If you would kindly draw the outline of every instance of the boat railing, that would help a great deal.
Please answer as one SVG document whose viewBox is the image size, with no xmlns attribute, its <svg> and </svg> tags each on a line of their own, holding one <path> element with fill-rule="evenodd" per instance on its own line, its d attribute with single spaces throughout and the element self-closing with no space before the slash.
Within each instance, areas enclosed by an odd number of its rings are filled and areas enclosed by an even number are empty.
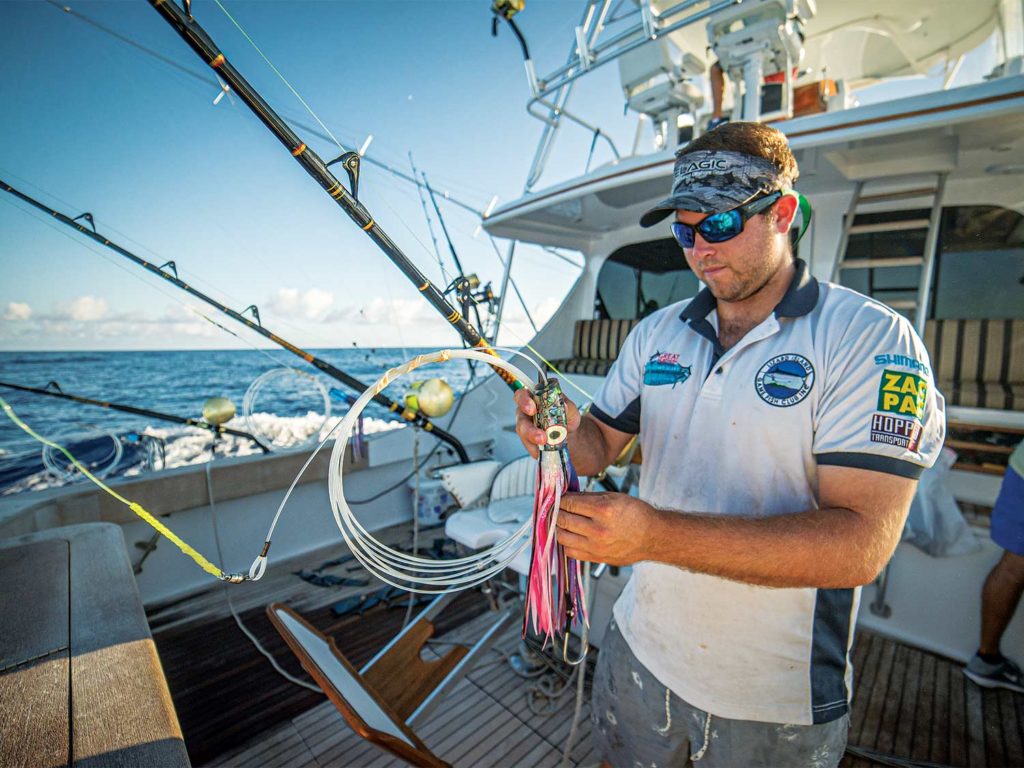
<svg viewBox="0 0 1024 768">
<path fill-rule="evenodd" d="M 789 75 L 792 44 L 799 46 L 795 31 L 782 35 L 774 22 L 793 18 L 795 0 L 783 0 L 759 5 L 749 12 L 736 0 L 684 0 L 658 12 L 651 0 L 641 0 L 636 10 L 619 17 L 611 17 L 613 0 L 587 0 L 580 23 L 576 27 L 566 63 L 540 78 L 524 41 L 523 48 L 527 78 L 531 93 L 526 111 L 545 124 L 527 179 L 526 192 L 530 191 L 543 173 L 555 137 L 563 119 L 579 126 L 593 135 L 588 167 L 598 140 L 606 143 L 617 160 L 622 156 L 613 139 L 601 127 L 566 108 L 575 82 L 595 69 L 638 52 L 641 48 L 669 44 L 669 35 L 719 14 L 726 13 L 739 19 L 751 14 L 772 15 L 771 23 L 762 24 L 770 35 L 744 35 L 742 51 L 732 58 L 746 81 L 759 80 L 764 56 L 783 57 L 786 61 L 783 67 L 787 74 L 781 103 L 784 111 L 791 107 L 792 79 Z M 631 108 L 655 120 L 655 148 L 660 149 L 674 139 L 676 122 L 679 116 L 700 107 L 704 99 L 701 94 L 696 101 L 669 98 L 657 111 L 648 111 L 629 102 Z M 754 87 L 745 99 L 743 114 L 745 119 L 760 119 L 760 88 Z M 682 69 L 674 77 L 685 80 L 687 75 L 703 74 L 703 62 L 698 71 L 687 70 L 685 53 Z M 669 71 L 656 68 L 651 72 L 652 79 Z M 722 35 L 729 35 L 727 23 L 720 26 Z M 635 141 L 631 154 L 636 153 L 639 142 Z"/>
</svg>

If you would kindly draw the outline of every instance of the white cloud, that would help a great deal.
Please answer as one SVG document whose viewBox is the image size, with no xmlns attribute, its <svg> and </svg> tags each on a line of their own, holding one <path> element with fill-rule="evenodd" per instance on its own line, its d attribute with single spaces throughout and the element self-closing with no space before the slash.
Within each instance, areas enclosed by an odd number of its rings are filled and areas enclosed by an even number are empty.
<svg viewBox="0 0 1024 768">
<path fill-rule="evenodd" d="M 325 318 L 327 322 L 339 322 L 352 324 L 381 326 L 387 328 L 433 325 L 440 327 L 447 325 L 437 312 L 423 300 L 418 298 L 400 299 L 386 299 L 379 297 L 360 307 L 348 306 L 339 308 L 329 313 Z"/>
<path fill-rule="evenodd" d="M 78 322 L 94 322 L 103 319 L 109 309 L 106 300 L 87 295 L 75 298 L 68 306 L 65 314 L 71 319 Z"/>
<path fill-rule="evenodd" d="M 302 292 L 294 288 L 281 288 L 267 303 L 268 308 L 278 315 L 287 318 L 313 320 L 323 320 L 327 315 L 334 301 L 334 293 L 318 288 L 312 288 Z"/>
<path fill-rule="evenodd" d="M 5 313 L 3 319 L 9 321 L 26 321 L 32 316 L 32 309 L 27 303 L 15 302 L 9 302 Z"/>
</svg>

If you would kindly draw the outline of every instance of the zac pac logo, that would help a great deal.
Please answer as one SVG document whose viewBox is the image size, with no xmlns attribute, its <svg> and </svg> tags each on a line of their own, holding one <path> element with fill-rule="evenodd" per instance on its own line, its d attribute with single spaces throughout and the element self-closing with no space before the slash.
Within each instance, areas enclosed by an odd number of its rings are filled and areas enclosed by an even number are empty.
<svg viewBox="0 0 1024 768">
<path fill-rule="evenodd" d="M 908 373 L 884 370 L 879 389 L 878 410 L 910 416 L 920 421 L 924 413 L 928 384 L 925 379 L 912 373 Z"/>
</svg>

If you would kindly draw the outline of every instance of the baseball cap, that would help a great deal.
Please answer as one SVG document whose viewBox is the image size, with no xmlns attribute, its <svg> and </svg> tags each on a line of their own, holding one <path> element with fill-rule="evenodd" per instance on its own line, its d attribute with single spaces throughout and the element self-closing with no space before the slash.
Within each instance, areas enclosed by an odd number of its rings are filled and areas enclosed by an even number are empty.
<svg viewBox="0 0 1024 768">
<path fill-rule="evenodd" d="M 729 210 L 746 202 L 758 194 L 788 187 L 790 183 L 768 159 L 739 152 L 720 150 L 701 150 L 683 154 L 677 153 L 673 174 L 672 195 L 642 215 L 640 221 L 641 227 L 651 227 L 679 209 L 704 213 L 714 213 Z"/>
</svg>

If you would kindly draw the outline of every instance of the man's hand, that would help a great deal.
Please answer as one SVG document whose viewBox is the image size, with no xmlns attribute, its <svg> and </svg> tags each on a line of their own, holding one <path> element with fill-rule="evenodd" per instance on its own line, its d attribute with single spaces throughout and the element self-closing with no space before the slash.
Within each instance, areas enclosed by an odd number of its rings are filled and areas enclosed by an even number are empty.
<svg viewBox="0 0 1024 768">
<path fill-rule="evenodd" d="M 606 563 L 610 565 L 631 565 L 641 560 L 650 559 L 648 543 L 654 532 L 659 513 L 655 508 L 637 498 L 617 493 L 569 493 L 562 497 L 558 519 L 558 540 L 564 547 L 567 555 L 581 561 Z"/>
<path fill-rule="evenodd" d="M 517 406 L 516 432 L 524 446 L 533 458 L 537 458 L 539 454 L 539 446 L 546 444 L 546 436 L 544 431 L 535 425 L 534 418 L 537 412 L 537 407 L 531 392 L 523 388 L 514 393 L 514 399 Z M 567 421 L 566 427 L 570 436 L 579 428 L 581 419 L 578 409 L 572 401 L 563 396 Z"/>
</svg>

